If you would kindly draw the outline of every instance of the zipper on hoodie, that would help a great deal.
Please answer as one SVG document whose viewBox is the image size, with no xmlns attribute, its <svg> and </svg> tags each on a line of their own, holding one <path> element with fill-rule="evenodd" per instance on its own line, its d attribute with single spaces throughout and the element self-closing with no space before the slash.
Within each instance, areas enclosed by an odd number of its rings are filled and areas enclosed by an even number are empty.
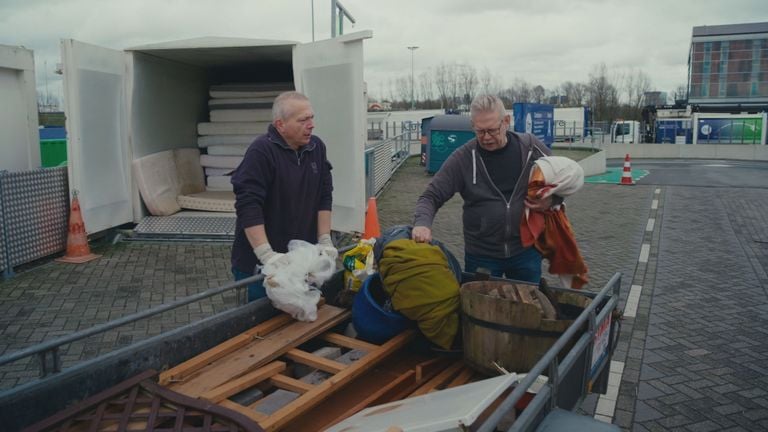
<svg viewBox="0 0 768 432">
<path fill-rule="evenodd" d="M 533 149 L 530 149 L 525 161 L 522 166 L 520 174 L 516 182 L 509 200 L 507 199 L 490 177 L 487 168 L 484 163 L 482 157 L 479 158 L 487 179 L 502 199 L 506 206 L 505 219 L 505 239 L 504 243 L 505 257 L 509 255 L 511 242 L 507 241 L 510 239 L 512 230 L 511 221 L 511 203 L 515 196 L 524 173 L 532 154 Z"/>
</svg>

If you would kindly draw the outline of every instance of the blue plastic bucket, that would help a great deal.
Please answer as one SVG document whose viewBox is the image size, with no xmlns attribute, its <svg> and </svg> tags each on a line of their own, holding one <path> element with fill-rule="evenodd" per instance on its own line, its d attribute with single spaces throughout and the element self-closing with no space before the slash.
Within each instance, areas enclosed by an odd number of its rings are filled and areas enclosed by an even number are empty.
<svg viewBox="0 0 768 432">
<path fill-rule="evenodd" d="M 368 277 L 363 283 L 358 293 L 355 297 L 352 307 L 352 321 L 359 338 L 369 342 L 379 344 L 383 343 L 412 326 L 412 322 L 401 314 L 395 311 L 388 311 L 383 308 L 376 299 L 374 292 L 383 293 L 381 277 L 377 273 Z"/>
</svg>

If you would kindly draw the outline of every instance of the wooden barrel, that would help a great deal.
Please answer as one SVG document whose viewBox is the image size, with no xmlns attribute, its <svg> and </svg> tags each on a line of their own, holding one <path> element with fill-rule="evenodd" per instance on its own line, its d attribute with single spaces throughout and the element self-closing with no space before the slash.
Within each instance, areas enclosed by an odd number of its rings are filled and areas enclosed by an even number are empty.
<svg viewBox="0 0 768 432">
<path fill-rule="evenodd" d="M 464 357 L 465 362 L 474 369 L 486 374 L 495 375 L 499 373 L 493 362 L 512 372 L 527 372 L 546 352 L 574 320 L 556 320 L 554 305 L 534 285 L 518 284 L 502 281 L 477 281 L 463 284 L 460 291 L 461 296 Z"/>
</svg>

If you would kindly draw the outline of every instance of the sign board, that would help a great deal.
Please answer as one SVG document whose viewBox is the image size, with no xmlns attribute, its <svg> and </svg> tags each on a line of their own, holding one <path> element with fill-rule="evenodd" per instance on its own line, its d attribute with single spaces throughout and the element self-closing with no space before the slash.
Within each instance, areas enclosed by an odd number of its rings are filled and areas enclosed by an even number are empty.
<svg viewBox="0 0 768 432">
<path fill-rule="evenodd" d="M 592 356 L 590 368 L 590 377 L 593 377 L 597 370 L 597 368 L 604 358 L 608 357 L 610 331 L 612 319 L 611 314 L 608 314 L 607 318 L 600 323 L 594 335 Z"/>
</svg>

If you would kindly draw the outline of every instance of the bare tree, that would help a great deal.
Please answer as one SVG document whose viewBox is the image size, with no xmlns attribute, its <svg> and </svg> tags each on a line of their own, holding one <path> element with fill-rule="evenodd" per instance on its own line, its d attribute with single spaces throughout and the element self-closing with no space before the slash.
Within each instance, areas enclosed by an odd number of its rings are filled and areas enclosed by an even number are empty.
<svg viewBox="0 0 768 432">
<path fill-rule="evenodd" d="M 618 115 L 619 102 L 618 91 L 613 79 L 609 77 L 606 65 L 602 63 L 593 68 L 589 75 L 589 82 L 587 85 L 587 95 L 589 103 L 593 111 L 593 118 L 598 121 L 613 121 Z"/>
<path fill-rule="evenodd" d="M 502 92 L 501 77 L 497 74 L 493 74 L 488 67 L 484 67 L 480 73 L 479 78 L 479 88 L 480 92 L 484 94 L 489 94 L 498 95 Z"/>
<path fill-rule="evenodd" d="M 630 118 L 639 118 L 640 112 L 644 104 L 645 95 L 651 88 L 651 81 L 648 75 L 643 71 L 639 69 L 635 69 L 628 74 L 624 82 L 625 91 L 627 96 L 627 104 L 628 108 L 626 116 Z"/>
<path fill-rule="evenodd" d="M 546 91 L 543 86 L 539 85 L 536 85 L 532 90 L 532 95 L 533 102 L 538 103 L 543 103 L 545 98 Z"/>
<path fill-rule="evenodd" d="M 533 94 L 531 86 L 524 80 L 520 79 L 516 79 L 513 86 L 515 94 L 514 102 L 533 102 Z"/>
<path fill-rule="evenodd" d="M 477 73 L 474 67 L 468 64 L 457 65 L 458 73 L 459 95 L 464 104 L 469 104 L 476 94 L 478 85 Z"/>
<path fill-rule="evenodd" d="M 568 102 L 568 106 L 579 106 L 583 105 L 584 101 L 585 92 L 586 86 L 582 83 L 576 83 L 571 81 L 567 81 L 561 85 L 562 91 L 566 97 Z"/>
<path fill-rule="evenodd" d="M 412 92 L 411 91 L 411 81 L 409 76 L 401 76 L 396 79 L 396 86 L 399 100 L 403 102 L 407 106 L 410 104 Z"/>
<path fill-rule="evenodd" d="M 434 86 L 433 86 L 431 70 L 422 72 L 419 76 L 419 88 L 420 100 L 427 102 L 433 101 L 434 97 Z"/>
<path fill-rule="evenodd" d="M 673 98 L 676 103 L 679 100 L 686 100 L 687 102 L 688 96 L 688 88 L 687 83 L 680 83 L 675 89 L 672 94 L 673 94 Z"/>
</svg>

